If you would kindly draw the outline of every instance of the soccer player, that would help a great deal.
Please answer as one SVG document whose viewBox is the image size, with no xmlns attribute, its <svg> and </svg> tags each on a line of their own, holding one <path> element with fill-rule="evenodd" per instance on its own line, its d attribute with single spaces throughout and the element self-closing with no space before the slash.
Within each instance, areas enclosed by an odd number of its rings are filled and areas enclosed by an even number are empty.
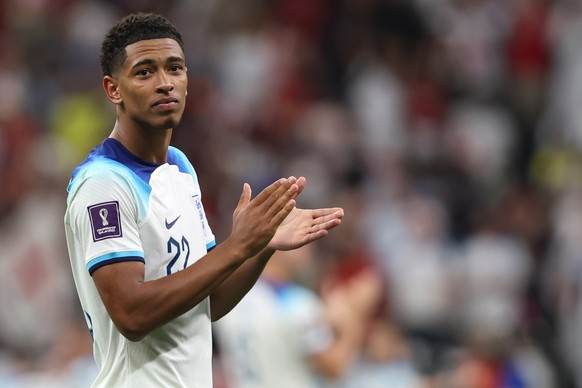
<svg viewBox="0 0 582 388">
<path fill-rule="evenodd" d="M 230 388 L 317 388 L 326 383 L 339 382 L 354 365 L 361 353 L 365 336 L 382 296 L 380 277 L 370 270 L 363 271 L 354 276 L 347 285 L 333 288 L 323 299 L 309 288 L 295 280 L 308 269 L 314 254 L 309 245 L 300 249 L 284 252 L 277 252 L 269 262 L 259 280 L 240 303 L 227 315 L 214 324 L 225 374 Z"/>
<path fill-rule="evenodd" d="M 277 180 L 253 198 L 250 186 L 245 184 L 233 215 L 232 232 L 221 245 L 217 245 L 205 215 L 196 173 L 184 153 L 169 145 L 173 130 L 181 120 L 187 92 L 187 70 L 181 35 L 169 21 L 159 15 L 138 13 L 125 17 L 109 30 L 102 44 L 101 57 L 104 91 L 116 108 L 116 121 L 110 136 L 92 150 L 87 159 L 74 170 L 68 188 L 67 208 L 64 221 L 70 259 L 78 295 L 93 339 L 94 355 L 99 371 L 93 387 L 212 387 L 211 359 L 212 355 L 211 323 L 229 312 L 251 288 L 275 251 L 295 249 L 325 236 L 330 229 L 340 224 L 343 214 L 342 208 L 307 210 L 297 208 L 295 200 L 305 186 L 305 179 L 292 177 Z"/>
</svg>

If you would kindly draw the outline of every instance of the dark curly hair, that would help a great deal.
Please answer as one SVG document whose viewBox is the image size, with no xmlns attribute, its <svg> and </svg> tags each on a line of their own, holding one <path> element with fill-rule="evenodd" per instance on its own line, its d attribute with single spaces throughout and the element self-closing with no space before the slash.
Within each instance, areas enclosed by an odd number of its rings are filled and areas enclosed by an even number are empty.
<svg viewBox="0 0 582 388">
<path fill-rule="evenodd" d="M 126 53 L 125 48 L 133 43 L 144 40 L 168 38 L 175 40 L 183 50 L 184 49 L 182 37 L 175 27 L 167 19 L 160 15 L 151 13 L 136 13 L 124 17 L 107 32 L 103 41 L 101 49 L 100 58 L 101 69 L 104 76 L 108 75 L 111 76 L 121 67 L 126 58 Z"/>
</svg>

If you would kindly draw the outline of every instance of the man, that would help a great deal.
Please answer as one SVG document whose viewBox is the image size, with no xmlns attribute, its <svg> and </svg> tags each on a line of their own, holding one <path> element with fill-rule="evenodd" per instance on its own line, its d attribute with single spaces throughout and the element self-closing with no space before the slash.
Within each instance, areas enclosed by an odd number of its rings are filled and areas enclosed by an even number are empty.
<svg viewBox="0 0 582 388">
<path fill-rule="evenodd" d="M 306 210 L 295 208 L 295 200 L 305 186 L 305 179 L 292 177 L 275 181 L 253 199 L 249 185 L 245 184 L 233 217 L 232 233 L 224 242 L 217 246 L 203 209 L 200 189 L 194 169 L 183 153 L 169 145 L 173 130 L 178 124 L 183 113 L 187 91 L 187 73 L 181 35 L 164 17 L 152 14 L 136 14 L 125 17 L 106 34 L 102 47 L 101 58 L 104 91 L 116 108 L 116 121 L 111 135 L 93 150 L 85 161 L 76 168 L 69 183 L 65 227 L 70 258 L 77 291 L 94 341 L 94 354 L 99 371 L 94 387 L 211 387 L 211 323 L 229 312 L 252 286 L 275 251 L 295 249 L 327 235 L 328 230 L 340 224 L 344 211 L 340 208 Z"/>
<path fill-rule="evenodd" d="M 309 288 L 295 280 L 312 268 L 313 251 L 309 245 L 300 249 L 284 252 L 277 252 L 269 262 L 258 281 L 241 302 L 226 316 L 214 324 L 226 378 L 231 388 L 306 388 L 322 386 L 324 382 L 340 382 L 353 366 L 361 353 L 365 336 L 370 328 L 373 314 L 378 308 L 382 293 L 380 277 L 371 270 L 361 271 L 342 286 L 331 287 L 321 298 Z"/>
</svg>

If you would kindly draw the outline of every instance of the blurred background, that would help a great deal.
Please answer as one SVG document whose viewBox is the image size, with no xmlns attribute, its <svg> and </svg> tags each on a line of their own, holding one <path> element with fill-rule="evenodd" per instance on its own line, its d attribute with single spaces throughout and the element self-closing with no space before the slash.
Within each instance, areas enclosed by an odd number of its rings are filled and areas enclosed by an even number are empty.
<svg viewBox="0 0 582 388">
<path fill-rule="evenodd" d="M 343 225 L 317 245 L 315 264 L 301 280 L 315 290 L 324 282 L 341 282 L 370 265 L 383 277 L 385 295 L 374 322 L 388 328 L 361 350 L 370 364 L 395 380 L 377 381 L 378 387 L 410 387 L 395 370 L 407 370 L 429 387 L 506 388 L 582 388 L 582 93 L 582 0 L 147 0 L 0 0 L 0 387 L 87 387 L 95 374 L 89 337 L 72 282 L 63 230 L 66 187 L 72 168 L 113 129 L 114 110 L 102 91 L 98 55 L 105 30 L 130 11 L 155 11 L 168 17 L 184 35 L 189 78 L 188 106 L 172 142 L 188 155 L 198 172 L 206 212 L 218 242 L 226 237 L 243 182 L 250 182 L 255 192 L 282 175 L 306 176 L 309 184 L 298 202 L 301 207 L 343 206 L 347 213 Z M 216 385 L 226 385 L 217 366 Z"/>
</svg>

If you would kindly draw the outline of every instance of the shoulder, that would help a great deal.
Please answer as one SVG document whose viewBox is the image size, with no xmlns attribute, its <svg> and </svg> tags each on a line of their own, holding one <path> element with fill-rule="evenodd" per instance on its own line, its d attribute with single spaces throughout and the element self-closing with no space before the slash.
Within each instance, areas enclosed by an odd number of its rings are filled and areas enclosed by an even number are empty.
<svg viewBox="0 0 582 388">
<path fill-rule="evenodd" d="M 174 146 L 170 146 L 168 150 L 168 164 L 176 165 L 181 172 L 192 175 L 192 176 L 196 181 L 197 179 L 195 170 L 190 161 L 184 152 Z"/>
<path fill-rule="evenodd" d="M 283 300 L 292 305 L 310 304 L 311 305 L 319 303 L 319 297 L 310 289 L 301 285 L 291 283 L 278 292 L 278 296 Z"/>
<path fill-rule="evenodd" d="M 69 184 L 69 190 L 79 183 L 89 179 L 103 181 L 115 181 L 128 176 L 131 170 L 122 164 L 114 160 L 104 157 L 98 157 L 86 160 L 73 171 Z"/>
<path fill-rule="evenodd" d="M 108 138 L 93 148 L 85 160 L 78 165 L 73 171 L 67 190 L 70 194 L 84 182 L 89 179 L 94 180 L 114 180 L 127 174 L 130 170 L 119 161 L 123 156 L 123 150 L 120 144 L 114 140 Z"/>
<path fill-rule="evenodd" d="M 148 195 L 151 189 L 147 183 L 133 172 L 130 168 L 121 163 L 106 157 L 96 157 L 87 160 L 77 167 L 74 171 L 67 187 L 69 201 L 76 196 L 80 190 L 91 191 L 98 189 L 106 188 L 111 191 L 115 191 L 122 190 L 134 194 Z"/>
</svg>

